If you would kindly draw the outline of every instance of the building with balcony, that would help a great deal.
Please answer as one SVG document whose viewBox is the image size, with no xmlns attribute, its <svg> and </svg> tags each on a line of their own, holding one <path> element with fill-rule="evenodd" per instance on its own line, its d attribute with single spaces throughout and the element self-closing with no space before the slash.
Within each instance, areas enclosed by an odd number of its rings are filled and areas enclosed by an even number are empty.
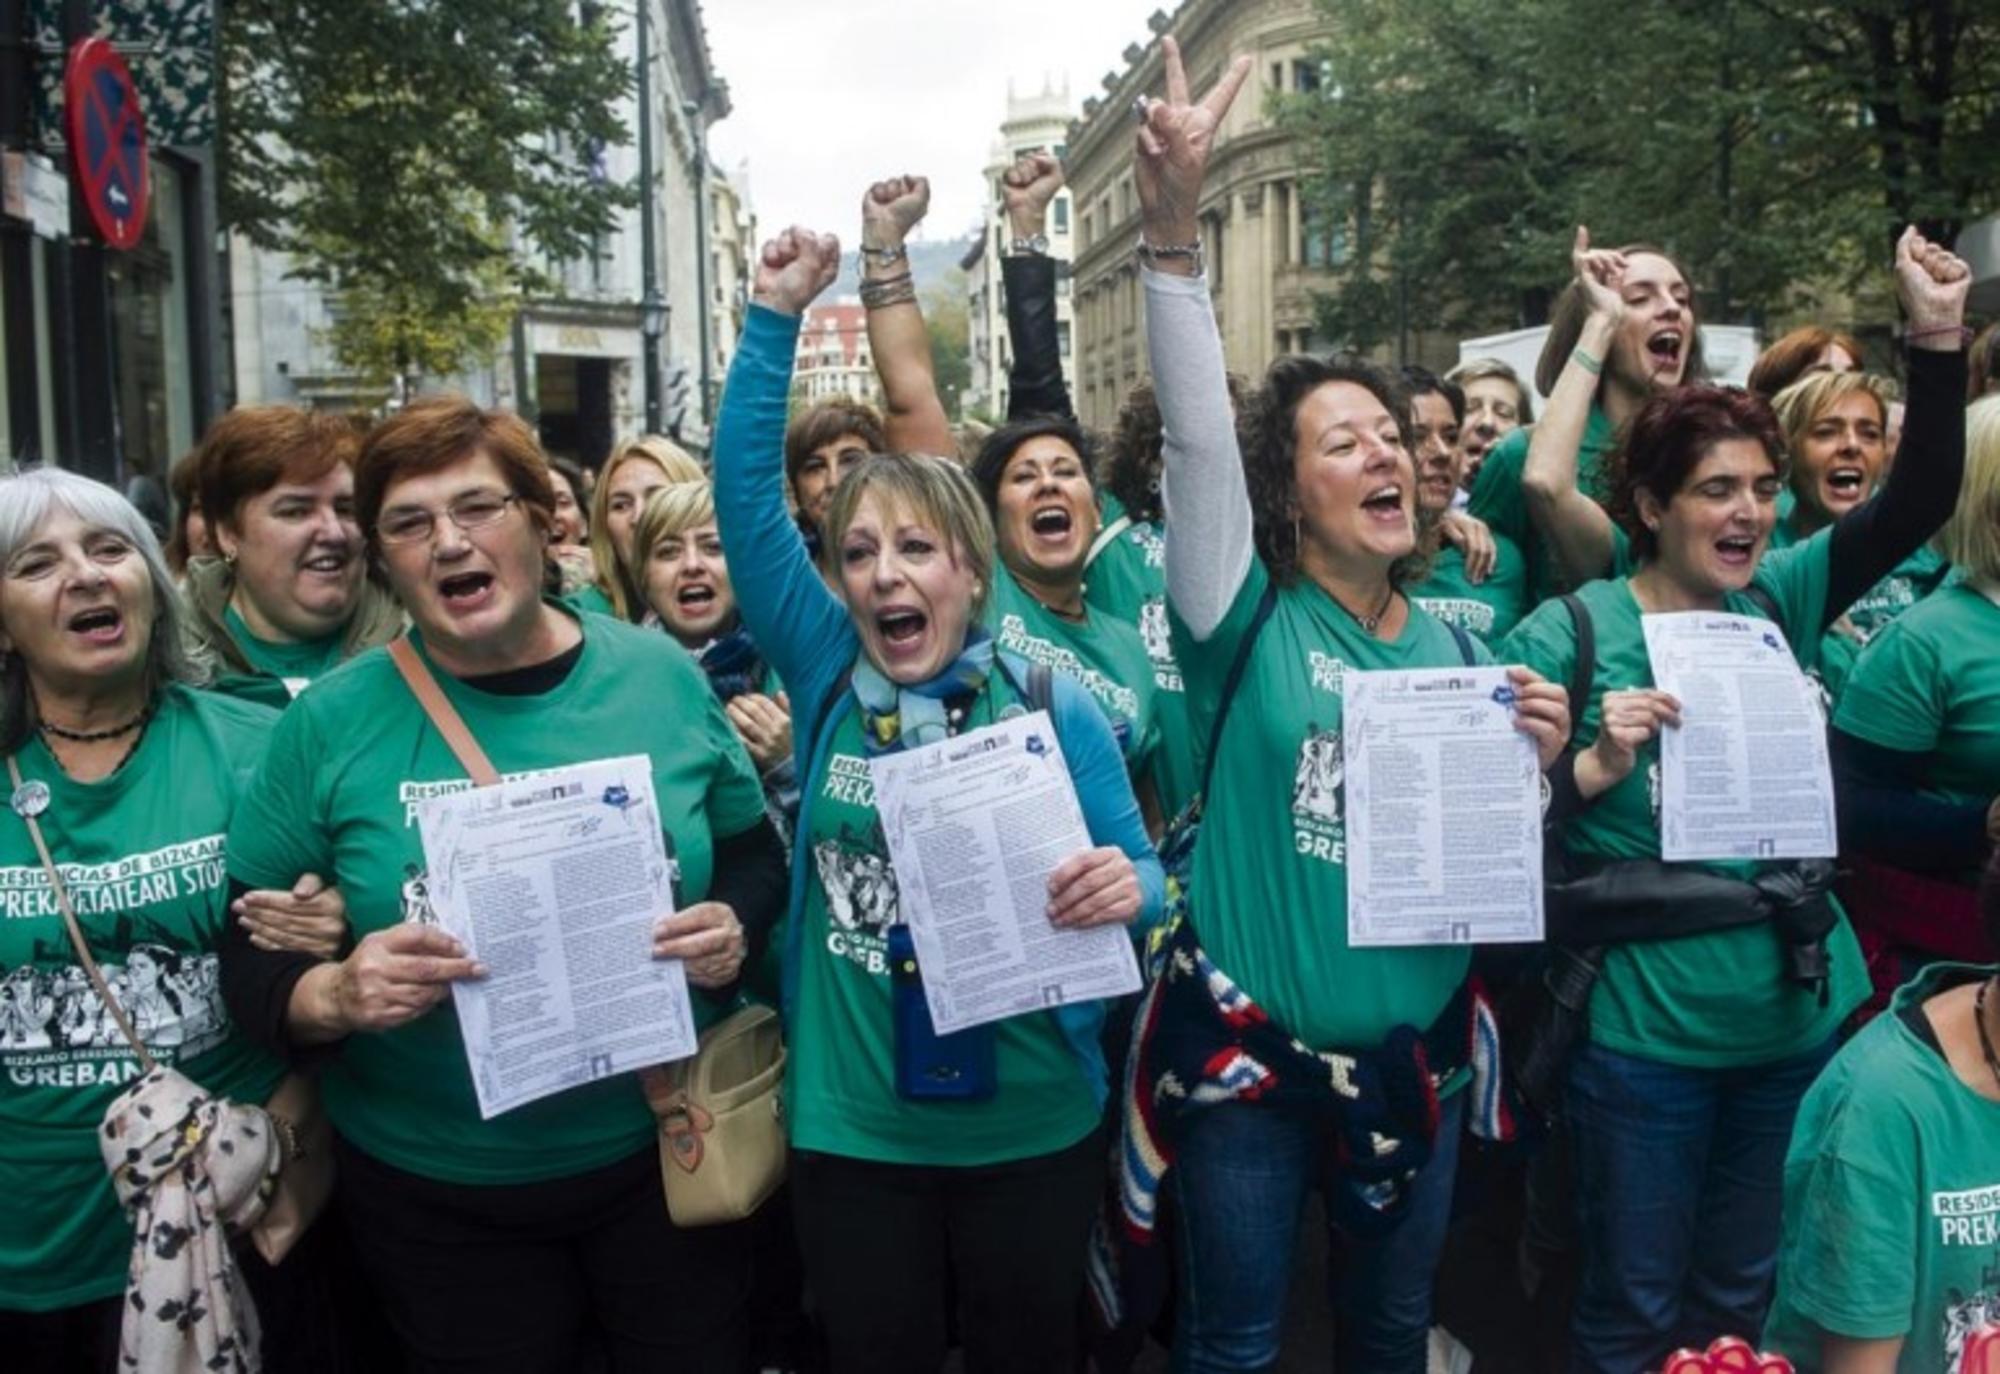
<svg viewBox="0 0 2000 1374">
<path fill-rule="evenodd" d="M 809 307 L 802 322 L 797 347 L 793 386 L 793 403 L 799 408 L 846 397 L 880 408 L 882 404 L 880 384 L 873 363 L 866 326 L 866 311 L 858 299 L 849 297 Z"/>
</svg>

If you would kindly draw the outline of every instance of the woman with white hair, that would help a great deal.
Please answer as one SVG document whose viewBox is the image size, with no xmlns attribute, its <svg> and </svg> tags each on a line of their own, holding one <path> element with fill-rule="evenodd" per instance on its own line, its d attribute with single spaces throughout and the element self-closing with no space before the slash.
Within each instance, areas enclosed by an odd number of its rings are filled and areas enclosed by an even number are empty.
<svg viewBox="0 0 2000 1374">
<path fill-rule="evenodd" d="M 0 827 L 0 976 L 48 989 L 46 1014 L 24 1017 L 0 1054 L 0 1336 L 10 1371 L 113 1369 L 134 1235 L 100 1155 L 99 1122 L 141 1064 L 85 977 L 26 818 L 38 819 L 90 953 L 152 1056 L 219 1096 L 252 1105 L 269 1098 L 284 1069 L 209 1007 L 167 994 L 162 974 L 213 965 L 228 915 L 221 851 L 236 802 L 278 716 L 270 708 L 198 689 L 207 672 L 184 649 L 182 609 L 157 538 L 137 511 L 111 488 L 71 473 L 46 468 L 0 482 L 0 752 L 20 772 Z M 311 1262 L 270 1269 L 246 1245 L 238 1257 L 265 1317 L 266 1364 L 295 1368 L 286 1351 L 305 1333 L 274 1315 L 311 1309 L 296 1297 Z M 253 895 L 336 931 L 344 922 L 335 892 L 301 902 L 284 892 Z M 103 1021 L 109 1033 L 68 1035 L 60 1027 Z"/>
</svg>

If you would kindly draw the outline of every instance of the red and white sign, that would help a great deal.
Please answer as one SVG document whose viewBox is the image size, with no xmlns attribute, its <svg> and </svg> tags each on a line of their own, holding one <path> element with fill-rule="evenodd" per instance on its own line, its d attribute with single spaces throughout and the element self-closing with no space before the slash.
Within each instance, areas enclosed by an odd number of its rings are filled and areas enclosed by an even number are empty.
<svg viewBox="0 0 2000 1374">
<path fill-rule="evenodd" d="M 65 70 L 64 91 L 67 134 L 79 190 L 93 222 L 109 246 L 123 251 L 136 247 L 143 233 L 150 196 L 150 167 L 143 113 L 129 68 L 107 39 L 89 38 L 74 44 Z"/>
</svg>

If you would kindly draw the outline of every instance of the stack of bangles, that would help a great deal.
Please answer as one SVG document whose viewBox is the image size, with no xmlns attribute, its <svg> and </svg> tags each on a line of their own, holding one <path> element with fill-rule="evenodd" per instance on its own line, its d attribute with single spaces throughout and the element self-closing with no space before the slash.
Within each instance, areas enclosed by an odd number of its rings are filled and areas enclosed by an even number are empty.
<svg viewBox="0 0 2000 1374">
<path fill-rule="evenodd" d="M 863 282 L 860 288 L 861 301 L 866 309 L 872 310 L 914 302 L 917 296 L 912 274 L 908 269 L 894 276 Z"/>
</svg>

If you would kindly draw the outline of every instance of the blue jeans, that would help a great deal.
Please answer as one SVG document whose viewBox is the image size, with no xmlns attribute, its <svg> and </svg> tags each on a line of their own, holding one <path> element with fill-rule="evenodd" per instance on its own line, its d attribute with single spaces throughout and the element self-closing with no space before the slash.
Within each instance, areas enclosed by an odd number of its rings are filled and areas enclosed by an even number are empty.
<svg viewBox="0 0 2000 1374">
<path fill-rule="evenodd" d="M 1178 1235 L 1182 1265 L 1172 1365 L 1177 1374 L 1269 1370 L 1279 1357 L 1284 1309 L 1307 1190 L 1316 1184 L 1327 1148 L 1324 1134 L 1303 1117 L 1250 1103 L 1227 1103 L 1199 1110 L 1185 1120 L 1172 1173 L 1178 1206 Z M 1344 1374 L 1420 1374 L 1425 1369 L 1434 1280 L 1448 1220 L 1463 1117 L 1463 1092 L 1444 1102 L 1434 1154 L 1415 1182 L 1409 1213 L 1385 1240 L 1343 1243 L 1345 1260 L 1331 1284 L 1338 1344 L 1335 1365 Z"/>
<path fill-rule="evenodd" d="M 1586 1044 L 1569 1073 L 1566 1107 L 1574 1148 L 1583 1273 L 1572 1325 L 1571 1370 L 1576 1374 L 1639 1374 L 1678 1346 L 1702 1347 L 1722 1333 L 1757 1341 L 1770 1299 L 1781 1226 L 1783 1165 L 1800 1099 L 1834 1051 L 1833 1041 L 1793 1059 L 1743 1068 L 1705 1069 L 1669 1065 Z"/>
</svg>

